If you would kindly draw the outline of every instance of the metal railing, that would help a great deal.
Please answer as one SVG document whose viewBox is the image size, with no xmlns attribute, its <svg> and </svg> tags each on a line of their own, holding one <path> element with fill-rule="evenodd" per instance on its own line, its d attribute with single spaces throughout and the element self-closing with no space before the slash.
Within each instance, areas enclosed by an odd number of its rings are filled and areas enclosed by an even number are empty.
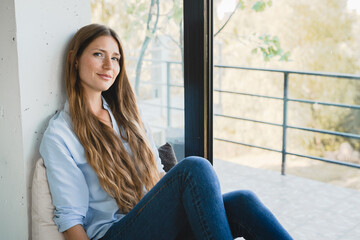
<svg viewBox="0 0 360 240">
<path fill-rule="evenodd" d="M 244 92 L 231 91 L 219 89 L 214 89 L 214 92 L 224 93 L 271 99 L 279 100 L 283 101 L 283 113 L 282 124 L 272 122 L 255 120 L 248 118 L 238 117 L 215 113 L 213 117 L 221 117 L 257 123 L 280 127 L 282 128 L 282 146 L 281 150 L 235 141 L 227 139 L 214 137 L 215 140 L 266 150 L 281 153 L 282 155 L 281 173 L 285 175 L 286 161 L 286 156 L 290 155 L 307 158 L 320 161 L 352 167 L 360 169 L 360 165 L 351 163 L 328 159 L 321 157 L 312 156 L 304 154 L 300 154 L 288 151 L 287 150 L 287 129 L 294 129 L 302 131 L 314 132 L 355 139 L 360 140 L 360 134 L 332 131 L 313 128 L 302 127 L 289 125 L 287 122 L 288 112 L 288 102 L 294 102 L 310 104 L 317 104 L 327 106 L 360 110 L 360 105 L 342 104 L 329 102 L 317 101 L 302 99 L 289 98 L 288 91 L 289 75 L 307 75 L 325 77 L 347 79 L 356 80 L 360 80 L 360 76 L 348 74 L 338 74 L 319 72 L 295 71 L 287 70 L 256 68 L 222 65 L 214 65 L 215 68 L 228 69 L 233 69 L 254 71 L 283 73 L 283 97 L 279 97 L 256 94 L 252 94 Z M 153 84 L 167 87 L 167 105 L 160 105 L 145 103 L 144 104 L 165 108 L 167 108 L 167 126 L 171 126 L 171 110 L 178 110 L 183 111 L 183 108 L 175 107 L 171 107 L 171 96 L 170 91 L 171 87 L 178 87 L 183 88 L 183 85 L 171 83 L 171 64 L 182 64 L 181 62 L 157 61 L 166 65 L 166 83 L 148 82 L 146 84 Z"/>
<path fill-rule="evenodd" d="M 282 124 L 279 124 L 265 121 L 261 121 L 245 118 L 241 118 L 219 114 L 214 114 L 214 116 L 219 116 L 227 118 L 230 118 L 275 126 L 282 127 L 282 147 L 281 151 L 276 149 L 259 146 L 220 138 L 213 138 L 217 140 L 242 145 L 277 152 L 282 154 L 282 162 L 281 173 L 285 175 L 286 155 L 290 155 L 328 162 L 347 166 L 351 167 L 360 168 L 360 164 L 356 164 L 333 160 L 324 158 L 291 152 L 287 151 L 287 129 L 295 129 L 305 131 L 328 134 L 338 136 L 356 139 L 360 139 L 360 135 L 358 134 L 317 129 L 313 128 L 308 128 L 288 125 L 287 121 L 288 111 L 288 102 L 298 102 L 310 104 L 316 104 L 330 106 L 360 110 L 360 105 L 354 105 L 333 103 L 329 102 L 315 101 L 310 100 L 289 98 L 288 93 L 289 74 L 304 75 L 308 75 L 326 77 L 347 79 L 360 80 L 360 76 L 348 74 L 337 74 L 318 72 L 309 72 L 301 71 L 283 70 L 273 69 L 255 68 L 221 65 L 216 65 L 213 67 L 220 68 L 236 69 L 243 70 L 258 71 L 282 73 L 283 75 L 283 98 L 256 94 L 251 94 L 242 92 L 226 91 L 219 89 L 213 89 L 217 92 L 224 92 L 232 94 L 244 95 L 248 96 L 272 99 L 281 100 L 283 101 L 283 115 Z"/>
<path fill-rule="evenodd" d="M 178 65 L 182 68 L 182 62 L 178 61 L 152 60 L 154 59 L 145 59 L 142 61 L 149 62 L 159 64 L 164 64 L 164 67 L 166 71 L 166 80 L 164 84 L 164 82 L 146 81 L 141 81 L 140 84 L 147 84 L 154 85 L 159 87 L 162 86 L 166 86 L 166 105 L 152 104 L 154 103 L 144 102 L 140 102 L 140 104 L 157 107 L 166 108 L 167 110 L 167 127 L 171 126 L 172 124 L 171 116 L 170 112 L 173 110 L 181 111 L 185 111 L 183 107 L 177 107 L 171 106 L 171 96 L 170 91 L 172 87 L 180 88 L 184 88 L 184 84 L 175 84 L 171 82 L 172 77 L 171 74 L 171 66 L 174 65 Z M 165 127 L 159 126 L 152 126 L 161 129 Z M 134 61 L 138 59 L 135 58 L 127 58 Z"/>
</svg>

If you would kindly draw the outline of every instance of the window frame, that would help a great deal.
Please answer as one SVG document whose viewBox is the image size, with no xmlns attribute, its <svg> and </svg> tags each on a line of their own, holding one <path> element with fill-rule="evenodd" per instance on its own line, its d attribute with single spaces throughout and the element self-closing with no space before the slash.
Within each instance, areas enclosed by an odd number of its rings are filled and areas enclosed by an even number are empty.
<svg viewBox="0 0 360 240">
<path fill-rule="evenodd" d="M 185 156 L 200 156 L 208 159 L 211 164 L 213 164 L 213 83 L 213 25 L 213 0 L 203 0 L 197 1 L 183 0 L 183 7 L 184 31 L 184 90 L 185 112 Z"/>
</svg>

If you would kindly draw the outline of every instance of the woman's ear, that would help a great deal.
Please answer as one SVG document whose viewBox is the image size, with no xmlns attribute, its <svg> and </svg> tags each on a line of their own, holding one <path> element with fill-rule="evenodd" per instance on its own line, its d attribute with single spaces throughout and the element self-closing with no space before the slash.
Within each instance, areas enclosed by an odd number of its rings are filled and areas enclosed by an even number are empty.
<svg viewBox="0 0 360 240">
<path fill-rule="evenodd" d="M 68 53 L 67 60 L 68 58 L 68 63 L 71 64 L 71 62 L 74 56 L 73 57 L 74 51 L 72 50 L 71 49 Z M 77 70 L 78 66 L 78 61 L 79 60 L 75 59 L 75 67 Z"/>
</svg>

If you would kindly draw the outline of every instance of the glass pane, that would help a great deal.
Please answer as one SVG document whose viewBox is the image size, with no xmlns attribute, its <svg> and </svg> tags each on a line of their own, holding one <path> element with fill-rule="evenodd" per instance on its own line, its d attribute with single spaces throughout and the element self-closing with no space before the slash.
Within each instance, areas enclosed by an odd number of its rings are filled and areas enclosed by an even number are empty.
<svg viewBox="0 0 360 240">
<path fill-rule="evenodd" d="M 184 111 L 183 68 L 183 28 L 182 23 L 183 17 L 182 8 L 183 2 L 179 0 L 170 1 L 122 0 L 91 0 L 92 22 L 105 24 L 114 29 L 120 36 L 125 51 L 127 74 L 136 93 L 143 120 L 150 125 L 157 146 L 170 142 L 174 148 L 178 161 L 184 158 Z"/>
<path fill-rule="evenodd" d="M 320 1 L 300 0 L 296 1 L 280 0 L 275 1 L 267 0 L 260 1 L 250 0 L 214 0 L 214 158 L 222 159 L 255 167 L 260 167 L 280 171 L 282 157 L 281 150 L 285 142 L 287 152 L 338 161 L 342 163 L 360 165 L 360 50 L 360 2 L 356 0 L 328 0 Z M 307 177 L 360 190 L 360 181 L 353 172 L 358 169 L 336 165 L 287 154 L 286 173 Z M 284 105 L 284 83 L 286 82 L 289 101 Z M 283 141 L 283 119 L 287 120 L 286 140 Z M 325 132 L 312 132 L 313 129 Z"/>
</svg>

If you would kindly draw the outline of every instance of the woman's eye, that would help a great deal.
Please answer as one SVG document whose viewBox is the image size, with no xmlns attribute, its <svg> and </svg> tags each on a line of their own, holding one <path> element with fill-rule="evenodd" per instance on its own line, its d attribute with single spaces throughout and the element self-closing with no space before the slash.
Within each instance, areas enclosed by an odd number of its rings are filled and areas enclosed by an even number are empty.
<svg viewBox="0 0 360 240">
<path fill-rule="evenodd" d="M 119 58 L 115 57 L 113 57 L 112 60 L 119 62 Z"/>
<path fill-rule="evenodd" d="M 102 56 L 102 54 L 97 52 L 97 53 L 92 54 L 95 56 L 100 57 Z"/>
</svg>

